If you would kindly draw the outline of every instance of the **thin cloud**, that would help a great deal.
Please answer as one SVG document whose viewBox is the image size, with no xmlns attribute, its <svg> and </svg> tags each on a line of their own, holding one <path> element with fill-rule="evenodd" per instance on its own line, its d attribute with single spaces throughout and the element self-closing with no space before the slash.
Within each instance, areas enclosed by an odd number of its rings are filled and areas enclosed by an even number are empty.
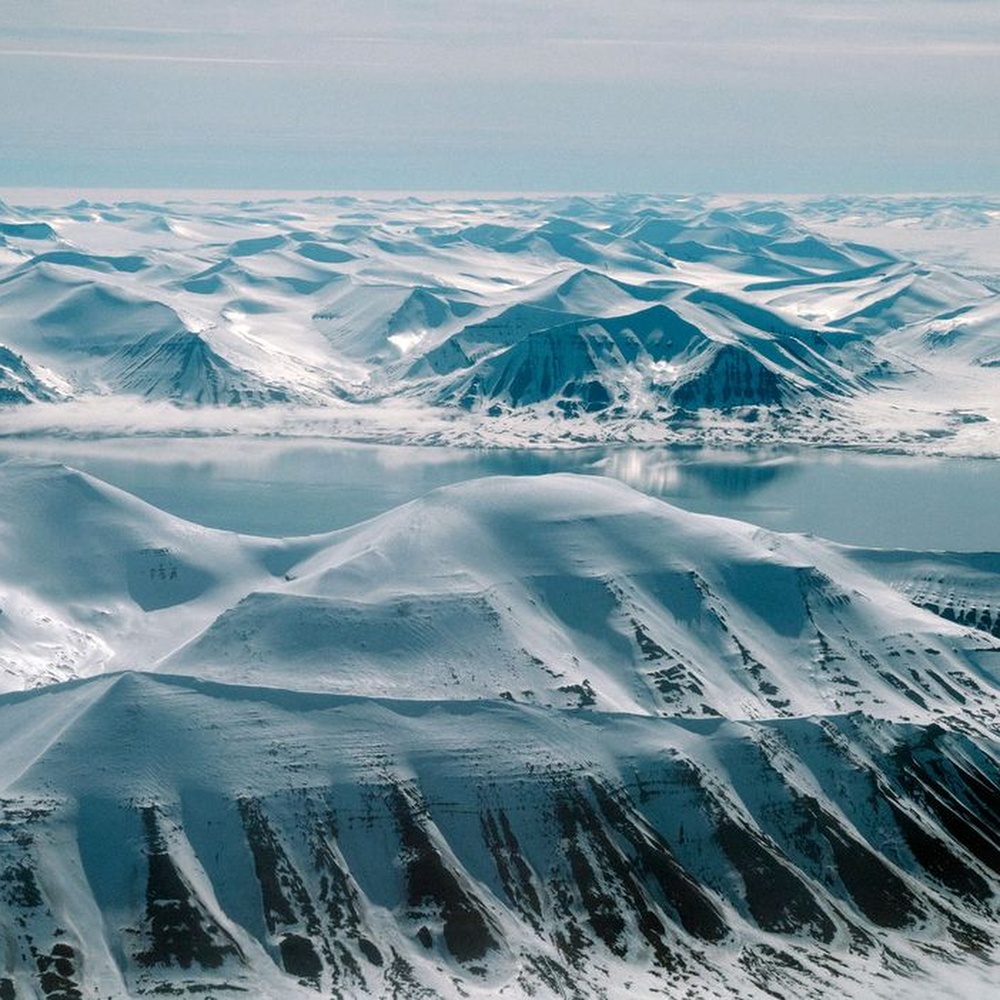
<svg viewBox="0 0 1000 1000">
<path fill-rule="evenodd" d="M 812 55 L 820 53 L 839 54 L 845 53 L 878 56 L 943 56 L 995 55 L 1000 53 L 1000 41 L 902 41 L 894 43 L 864 42 L 833 38 L 827 40 L 767 39 L 766 46 L 760 40 L 722 39 L 577 38 L 573 37 L 546 38 L 544 43 L 570 47 L 619 49 L 626 48 L 689 51 L 700 49 L 717 53 L 727 50 L 739 50 L 753 52 L 765 60 L 776 51 L 786 53 Z"/>
<path fill-rule="evenodd" d="M 685 188 L 788 189 L 993 187 L 1000 146 L 993 123 L 1000 72 L 1000 0 L 594 0 L 336 0 L 245 0 L 226 4 L 191 0 L 139 5 L 133 0 L 45 0 L 44 4 L 0 3 L 0 135 L 4 136 L 0 183 L 101 183 L 282 186 Z"/>
<path fill-rule="evenodd" d="M 66 59 L 100 61 L 209 64 L 230 65 L 286 65 L 289 60 L 269 58 L 208 56 L 121 52 L 111 51 L 85 51 L 12 48 L 14 49 L 0 49 L 0 56 L 48 59 Z"/>
</svg>

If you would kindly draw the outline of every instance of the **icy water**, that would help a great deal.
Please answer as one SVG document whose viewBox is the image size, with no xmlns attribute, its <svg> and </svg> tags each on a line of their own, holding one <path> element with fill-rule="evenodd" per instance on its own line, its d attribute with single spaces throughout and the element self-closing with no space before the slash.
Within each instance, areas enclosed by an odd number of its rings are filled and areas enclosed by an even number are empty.
<svg viewBox="0 0 1000 1000">
<path fill-rule="evenodd" d="M 529 475 L 560 471 L 613 476 L 645 492 L 691 510 L 739 518 L 781 531 L 806 531 L 838 541 L 868 546 L 1000 551 L 1000 462 L 987 460 L 925 459 L 833 453 L 748 455 L 615 447 L 565 451 L 500 451 L 234 439 L 130 440 L 93 442 L 25 442 L 0 448 L 0 457 L 29 456 L 54 459 L 89 472 L 178 515 L 202 524 L 256 534 L 289 535 L 325 531 L 355 523 L 447 484 L 488 475 Z"/>
</svg>

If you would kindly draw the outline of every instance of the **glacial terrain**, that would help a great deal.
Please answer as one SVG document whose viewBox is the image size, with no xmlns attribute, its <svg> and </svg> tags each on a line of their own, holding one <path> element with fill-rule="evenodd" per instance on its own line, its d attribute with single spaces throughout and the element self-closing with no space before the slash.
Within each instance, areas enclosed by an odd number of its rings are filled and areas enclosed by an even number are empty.
<svg viewBox="0 0 1000 1000">
<path fill-rule="evenodd" d="M 222 198 L 170 195 L 54 203 L 23 196 L 0 205 L 0 400 L 5 434 L 188 433 L 312 434 L 381 441 L 525 445 L 609 441 L 741 446 L 776 442 L 927 453 L 996 455 L 1000 360 L 1000 266 L 994 251 L 1000 204 L 991 199 L 739 199 L 643 196 L 444 198 L 385 196 Z M 964 253 L 934 254 L 932 235 L 942 233 Z"/>
<path fill-rule="evenodd" d="M 0 918 L 0 998 L 191 996 L 276 997 L 981 997 L 995 984 L 1000 908 L 1000 556 L 851 547 L 681 510 L 598 476 L 490 477 L 443 488 L 365 522 L 327 534 L 281 540 L 208 529 L 176 518 L 92 477 L 54 463 L 18 460 L 0 464 Z"/>
<path fill-rule="evenodd" d="M 0 1000 L 165 996 L 292 998 L 733 998 L 981 998 L 1000 982 L 1000 554 L 856 546 L 681 509 L 601 475 L 489 476 L 443 486 L 334 531 L 242 534 L 183 519 L 95 476 L 43 458 L 69 443 L 109 454 L 143 446 L 167 462 L 178 440 L 227 450 L 233 464 L 265 447 L 291 468 L 305 441 L 559 449 L 611 445 L 594 467 L 627 480 L 630 456 L 666 445 L 760 455 L 771 446 L 990 458 L 1000 457 L 1000 201 L 987 198 L 541 196 L 227 196 L 181 193 L 79 198 L 22 192 L 0 202 L 0 439 L 10 460 L 0 462 Z"/>
</svg>

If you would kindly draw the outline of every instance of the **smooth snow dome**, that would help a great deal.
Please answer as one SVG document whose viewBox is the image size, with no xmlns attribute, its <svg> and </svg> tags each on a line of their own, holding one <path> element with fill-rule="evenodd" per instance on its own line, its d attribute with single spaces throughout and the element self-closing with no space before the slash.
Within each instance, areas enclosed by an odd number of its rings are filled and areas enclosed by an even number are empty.
<svg viewBox="0 0 1000 1000">
<path fill-rule="evenodd" d="M 0 184 L 473 190 L 982 190 L 995 188 L 999 151 L 993 98 L 1000 89 L 1000 13 L 992 0 L 907 0 L 899 4 L 724 0 L 516 3 L 323 2 L 149 5 L 113 0 L 85 10 L 73 0 L 41 4 L 6 4 L 0 13 L 3 157 Z"/>
<path fill-rule="evenodd" d="M 774 534 L 744 523 L 682 511 L 599 476 L 488 477 L 439 489 L 369 521 L 333 533 L 289 540 L 254 538 L 204 528 L 170 516 L 91 477 L 55 464 L 12 460 L 0 465 L 0 544 L 0 691 L 129 667 L 164 670 L 225 681 L 350 695 L 455 700 L 503 698 L 528 704 L 647 714 L 750 718 L 864 708 L 873 714 L 948 711 L 956 701 L 988 718 L 996 714 L 995 695 L 976 683 L 982 651 L 991 649 L 996 592 L 991 557 L 902 554 L 886 559 L 799 536 Z M 873 657 L 901 658 L 892 668 L 871 673 Z M 966 628 L 968 608 L 985 632 Z"/>
</svg>

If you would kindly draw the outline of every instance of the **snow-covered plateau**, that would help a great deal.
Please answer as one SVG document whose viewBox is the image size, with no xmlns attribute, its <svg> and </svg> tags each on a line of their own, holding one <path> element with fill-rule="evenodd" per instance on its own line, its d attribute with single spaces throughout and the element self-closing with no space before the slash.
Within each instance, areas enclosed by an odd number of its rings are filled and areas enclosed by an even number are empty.
<svg viewBox="0 0 1000 1000">
<path fill-rule="evenodd" d="M 53 191 L 0 202 L 0 399 L 4 434 L 193 433 L 308 434 L 379 441 L 517 445 L 618 441 L 736 446 L 778 442 L 920 453 L 998 455 L 1000 358 L 1000 201 L 983 198 L 755 199 L 623 196 L 523 197 L 279 196 L 240 201 L 180 194 L 80 201 L 52 208 Z"/>
<path fill-rule="evenodd" d="M 0 811 L 0 998 L 32 999 L 160 996 L 861 998 L 982 997 L 996 984 L 1000 901 L 1000 555 L 856 549 L 681 510 L 598 476 L 490 477 L 440 489 L 371 520 L 329 534 L 286 539 L 243 536 L 186 523 L 92 477 L 53 463 L 14 459 L 0 465 Z"/>
</svg>

